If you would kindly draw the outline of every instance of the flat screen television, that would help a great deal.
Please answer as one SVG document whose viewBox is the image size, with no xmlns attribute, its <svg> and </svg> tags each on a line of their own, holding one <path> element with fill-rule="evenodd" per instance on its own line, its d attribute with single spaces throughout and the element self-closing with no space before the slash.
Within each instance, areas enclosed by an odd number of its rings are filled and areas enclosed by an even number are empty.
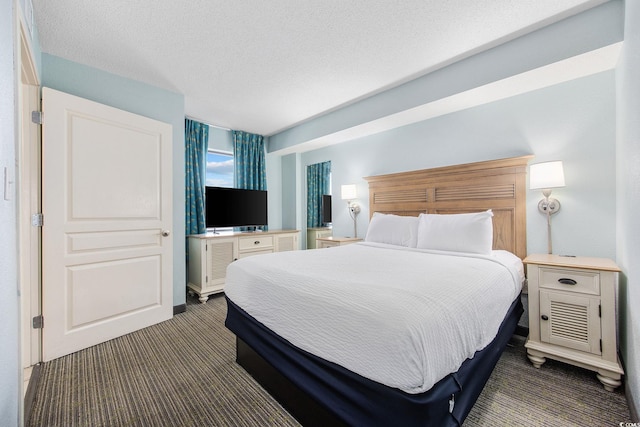
<svg viewBox="0 0 640 427">
<path fill-rule="evenodd" d="M 331 202 L 332 200 L 331 195 L 323 195 L 322 198 L 322 222 L 323 224 L 327 224 L 332 223 L 332 207 Z"/>
<path fill-rule="evenodd" d="M 267 201 L 267 191 L 217 187 L 207 186 L 205 189 L 205 215 L 207 228 L 238 227 L 246 226 L 253 227 L 268 225 Z"/>
</svg>

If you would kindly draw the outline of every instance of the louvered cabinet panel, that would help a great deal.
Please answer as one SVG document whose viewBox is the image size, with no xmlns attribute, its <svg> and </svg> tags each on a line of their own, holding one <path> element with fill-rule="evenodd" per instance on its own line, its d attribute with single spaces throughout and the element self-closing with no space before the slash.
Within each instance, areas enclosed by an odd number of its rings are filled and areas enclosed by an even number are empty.
<svg viewBox="0 0 640 427">
<path fill-rule="evenodd" d="M 237 239 L 211 239 L 206 242 L 207 264 L 206 275 L 205 279 L 207 287 L 215 287 L 224 285 L 226 274 L 226 270 L 228 265 L 238 258 Z"/>
<path fill-rule="evenodd" d="M 280 234 L 275 236 L 275 251 L 278 252 L 297 250 L 298 248 L 298 233 L 290 233 L 286 234 Z"/>
<path fill-rule="evenodd" d="M 541 290 L 540 295 L 540 327 L 541 341 L 595 354 L 601 354 L 600 347 L 600 339 L 601 335 L 599 311 L 600 299 Z"/>
</svg>

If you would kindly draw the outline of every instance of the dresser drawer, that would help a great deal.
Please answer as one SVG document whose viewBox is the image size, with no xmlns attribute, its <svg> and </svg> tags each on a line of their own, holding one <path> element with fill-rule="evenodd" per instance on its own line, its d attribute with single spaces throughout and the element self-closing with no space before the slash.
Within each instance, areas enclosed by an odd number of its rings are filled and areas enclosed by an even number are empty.
<svg viewBox="0 0 640 427">
<path fill-rule="evenodd" d="M 243 252 L 240 252 L 238 258 L 239 259 L 247 258 L 247 257 L 265 254 L 269 254 L 273 253 L 272 249 L 266 249 L 262 250 L 255 250 Z"/>
<path fill-rule="evenodd" d="M 265 236 L 255 235 L 257 236 L 245 237 L 239 238 L 239 251 L 250 251 L 271 248 L 273 248 L 274 244 L 273 235 Z"/>
<path fill-rule="evenodd" d="M 540 267 L 539 287 L 543 288 L 568 291 L 594 295 L 600 295 L 600 276 L 599 271 L 566 269 L 549 267 Z"/>
</svg>

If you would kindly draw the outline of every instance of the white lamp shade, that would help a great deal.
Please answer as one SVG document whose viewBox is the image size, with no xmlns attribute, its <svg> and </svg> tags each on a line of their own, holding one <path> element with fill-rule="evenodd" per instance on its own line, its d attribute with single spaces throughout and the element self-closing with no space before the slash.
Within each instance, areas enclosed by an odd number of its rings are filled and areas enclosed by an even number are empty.
<svg viewBox="0 0 640 427">
<path fill-rule="evenodd" d="M 565 182 L 562 161 L 554 161 L 550 162 L 547 162 L 529 165 L 529 189 L 547 189 L 561 187 L 565 187 Z"/>
<path fill-rule="evenodd" d="M 341 188 L 341 199 L 344 200 L 352 200 L 357 198 L 357 194 L 356 185 L 354 184 L 350 184 L 346 185 L 342 185 Z"/>
</svg>

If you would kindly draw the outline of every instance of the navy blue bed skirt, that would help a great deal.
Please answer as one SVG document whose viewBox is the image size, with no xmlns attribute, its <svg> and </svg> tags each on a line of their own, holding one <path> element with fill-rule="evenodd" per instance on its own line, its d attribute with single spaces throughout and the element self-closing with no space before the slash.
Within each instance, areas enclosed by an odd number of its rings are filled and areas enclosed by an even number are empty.
<svg viewBox="0 0 640 427">
<path fill-rule="evenodd" d="M 414 426 L 460 426 L 477 399 L 497 362 L 514 332 L 523 310 L 520 296 L 512 304 L 501 325 L 498 335 L 488 346 L 463 363 L 457 372 L 449 374 L 427 391 L 419 394 L 411 394 L 377 383 L 295 347 L 257 321 L 227 298 L 228 311 L 225 325 L 282 375 L 345 424 L 356 426 L 387 426 L 391 425 Z"/>
</svg>

